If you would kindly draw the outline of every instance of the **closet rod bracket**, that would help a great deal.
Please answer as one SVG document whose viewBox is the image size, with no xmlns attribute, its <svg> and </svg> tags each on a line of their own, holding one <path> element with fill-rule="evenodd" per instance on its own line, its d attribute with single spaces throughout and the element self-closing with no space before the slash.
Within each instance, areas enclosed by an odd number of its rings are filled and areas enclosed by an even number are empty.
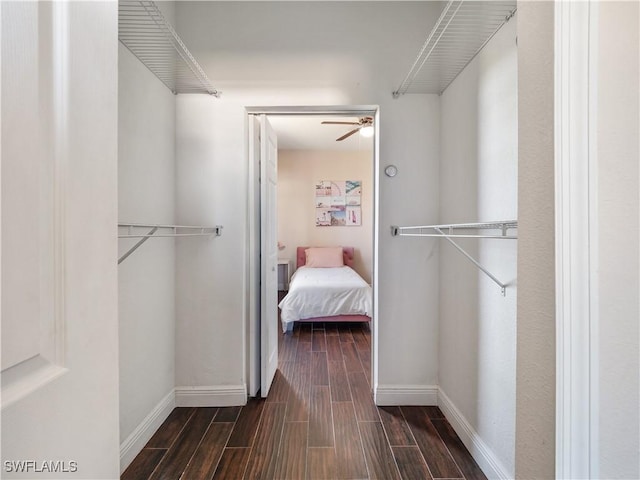
<svg viewBox="0 0 640 480">
<path fill-rule="evenodd" d="M 478 268 L 484 273 L 501 288 L 501 292 L 502 296 L 506 296 L 506 284 L 501 282 L 483 266 L 468 253 L 466 251 L 439 228 L 435 226 L 434 228 L 438 233 L 461 253 Z"/>
<path fill-rule="evenodd" d="M 509 232 L 509 230 L 516 230 L 518 225 L 517 220 L 506 220 L 505 221 L 459 224 L 408 226 L 399 227 L 394 225 L 390 227 L 392 237 L 393 236 L 426 237 L 440 237 L 446 240 L 494 282 L 500 287 L 502 296 L 506 296 L 506 289 L 507 285 L 501 282 L 457 243 L 452 239 L 457 238 L 472 238 L 512 240 L 517 239 L 517 235 Z M 498 230 L 499 234 L 473 233 L 456 233 L 456 230 L 471 231 L 475 230 L 479 231 L 484 230 Z"/>
<path fill-rule="evenodd" d="M 118 265 L 120 264 L 127 258 L 144 243 L 155 234 L 159 227 L 155 226 L 147 232 L 145 236 L 144 236 L 134 245 L 125 253 L 118 259 Z"/>
<path fill-rule="evenodd" d="M 157 224 L 119 223 L 117 229 L 126 229 L 126 233 L 118 233 L 118 238 L 129 239 L 138 238 L 141 239 L 117 260 L 119 265 L 137 249 L 150 238 L 172 238 L 195 237 L 216 237 L 221 236 L 223 227 L 222 225 L 210 226 L 161 225 Z"/>
</svg>

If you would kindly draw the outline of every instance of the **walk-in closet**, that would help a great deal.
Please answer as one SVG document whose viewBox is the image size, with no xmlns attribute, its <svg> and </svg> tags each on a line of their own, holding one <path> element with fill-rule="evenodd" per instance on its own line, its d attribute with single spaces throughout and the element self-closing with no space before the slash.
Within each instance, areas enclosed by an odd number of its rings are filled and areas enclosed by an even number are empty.
<svg viewBox="0 0 640 480">
<path fill-rule="evenodd" d="M 534 2 L 511 0 L 379 1 L 79 1 L 0 2 L 1 224 L 1 478 L 182 479 L 383 478 L 388 479 L 639 478 L 639 174 L 638 169 L 640 4 L 636 1 Z M 345 291 L 363 293 L 343 311 Z M 309 148 L 308 141 L 326 137 L 331 147 Z M 300 301 L 311 289 L 318 299 Z"/>
<path fill-rule="evenodd" d="M 246 399 L 247 363 L 251 364 L 249 314 L 252 233 L 245 214 L 251 197 L 246 152 L 246 108 L 309 105 L 313 114 L 323 105 L 379 104 L 375 191 L 376 252 L 375 309 L 371 323 L 370 396 L 379 405 L 437 405 L 488 476 L 508 476 L 514 469 L 517 209 L 517 58 L 515 2 L 465 2 L 397 4 L 232 4 L 211 2 L 177 3 L 120 1 L 120 187 L 119 232 L 122 263 L 120 267 L 121 442 L 129 448 L 122 464 L 126 467 L 173 407 L 240 406 Z M 298 51 L 319 52 L 308 59 L 315 62 L 327 54 L 327 71 L 310 84 L 310 65 L 296 55 Z M 267 31 L 248 28 L 242 38 L 228 28 L 234 22 L 279 25 Z M 314 17 L 331 19 L 328 29 L 299 28 Z M 321 84 L 333 85 L 344 94 L 334 95 Z M 344 45 L 344 59 L 333 49 Z M 401 38 L 393 33 L 402 28 L 407 32 Z M 383 50 L 393 44 L 394 56 Z M 480 442 L 482 454 L 472 448 Z"/>
</svg>

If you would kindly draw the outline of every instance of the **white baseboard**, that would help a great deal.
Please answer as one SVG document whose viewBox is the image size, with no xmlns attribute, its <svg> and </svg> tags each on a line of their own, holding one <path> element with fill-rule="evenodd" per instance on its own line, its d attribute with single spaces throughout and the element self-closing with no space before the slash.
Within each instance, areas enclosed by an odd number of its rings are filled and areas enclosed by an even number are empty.
<svg viewBox="0 0 640 480">
<path fill-rule="evenodd" d="M 228 386 L 214 386 L 192 387 L 176 387 L 175 391 L 176 399 L 176 406 L 183 407 L 211 407 L 240 406 L 245 405 L 247 400 L 247 393 L 245 385 L 232 385 Z"/>
<path fill-rule="evenodd" d="M 438 405 L 444 414 L 450 424 L 482 470 L 489 479 L 509 479 L 513 478 L 492 451 L 442 389 L 438 388 Z"/>
<path fill-rule="evenodd" d="M 174 390 L 171 390 L 156 406 L 134 430 L 120 446 L 120 468 L 121 474 L 125 470 L 146 444 L 176 406 Z"/>
<path fill-rule="evenodd" d="M 430 385 L 378 385 L 374 392 L 374 401 L 377 406 L 409 406 L 413 405 L 434 406 L 438 405 L 438 387 Z"/>
</svg>

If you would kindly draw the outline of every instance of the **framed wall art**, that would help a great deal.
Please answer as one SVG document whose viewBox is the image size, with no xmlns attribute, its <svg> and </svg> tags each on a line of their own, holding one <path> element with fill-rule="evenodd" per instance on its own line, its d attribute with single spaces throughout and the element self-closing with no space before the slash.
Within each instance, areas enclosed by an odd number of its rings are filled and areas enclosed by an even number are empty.
<svg viewBox="0 0 640 480">
<path fill-rule="evenodd" d="M 315 190 L 316 226 L 361 226 L 361 206 L 362 184 L 362 180 L 354 180 L 334 181 L 324 180 L 316 183 Z"/>
</svg>

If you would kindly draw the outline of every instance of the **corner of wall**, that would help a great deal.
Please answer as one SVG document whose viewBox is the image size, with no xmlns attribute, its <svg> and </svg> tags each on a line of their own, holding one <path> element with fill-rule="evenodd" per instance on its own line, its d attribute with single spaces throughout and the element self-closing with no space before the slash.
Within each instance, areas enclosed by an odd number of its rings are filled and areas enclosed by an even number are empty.
<svg viewBox="0 0 640 480">
<path fill-rule="evenodd" d="M 518 2 L 518 155 L 519 159 L 518 184 L 518 257 L 517 340 L 515 452 L 515 470 L 517 478 L 555 478 L 555 409 L 556 405 L 555 390 L 556 365 L 555 286 L 554 95 L 554 2 Z"/>
<path fill-rule="evenodd" d="M 131 463 L 140 452 L 176 406 L 175 397 L 175 391 L 171 390 L 155 407 L 120 445 L 120 472 L 122 473 Z"/>
<path fill-rule="evenodd" d="M 498 458 L 452 401 L 441 388 L 438 388 L 437 399 L 437 404 L 440 408 L 448 421 L 472 456 L 489 479 L 509 479 L 514 478 L 513 473 L 509 473 L 505 467 Z"/>
</svg>

